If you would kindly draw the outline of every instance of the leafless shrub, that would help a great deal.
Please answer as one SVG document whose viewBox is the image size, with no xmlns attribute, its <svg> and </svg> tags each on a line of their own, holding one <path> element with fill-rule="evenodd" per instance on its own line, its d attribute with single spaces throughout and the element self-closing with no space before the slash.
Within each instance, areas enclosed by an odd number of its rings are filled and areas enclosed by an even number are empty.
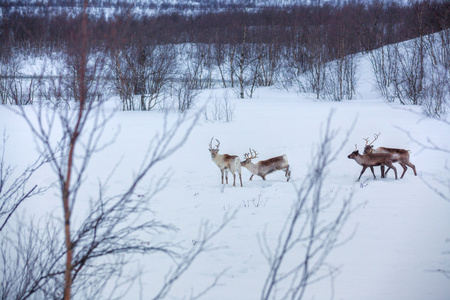
<svg viewBox="0 0 450 300">
<path fill-rule="evenodd" d="M 433 68 L 433 70 L 429 76 L 427 85 L 425 86 L 422 101 L 422 110 L 425 116 L 430 117 L 445 118 L 448 113 L 450 102 L 450 83 L 449 85 L 450 76 L 449 78 L 450 73 L 443 71 L 440 72 L 439 68 Z"/>
<path fill-rule="evenodd" d="M 44 158 L 41 156 L 33 163 L 25 168 L 22 172 L 16 172 L 16 169 L 6 163 L 5 152 L 7 141 L 6 135 L 4 132 L 2 143 L 0 146 L 0 232 L 3 230 L 10 219 L 24 201 L 35 196 L 45 191 L 48 187 L 39 187 L 38 185 L 28 186 L 31 177 L 45 162 Z"/>
<path fill-rule="evenodd" d="M 450 188 L 450 167 L 446 161 L 445 168 L 447 175 L 441 174 L 434 178 L 426 178 L 425 176 L 421 176 L 422 179 L 428 187 L 445 200 L 450 202 L 450 195 L 448 192 Z M 414 134 L 408 131 L 402 130 L 407 134 L 411 141 L 419 146 L 423 150 L 443 153 L 450 154 L 450 150 L 447 145 L 442 145 L 442 140 L 436 141 L 429 138 L 425 140 L 421 140 L 414 136 Z M 441 123 L 441 125 L 445 127 L 450 128 L 450 122 L 444 119 L 437 119 L 437 121 Z"/>
<path fill-rule="evenodd" d="M 204 112 L 204 116 L 205 120 L 207 120 L 231 122 L 234 118 L 235 104 L 232 104 L 230 100 L 229 101 L 228 93 L 225 93 L 224 97 L 221 99 L 216 97 L 213 103 L 213 107 L 209 114 L 206 106 Z"/>
<path fill-rule="evenodd" d="M 356 59 L 354 55 L 348 55 L 327 64 L 327 74 L 325 79 L 324 92 L 322 93 L 322 97 L 327 100 L 334 101 L 340 101 L 346 99 L 351 100 L 356 93 L 356 83 L 357 79 L 356 72 L 357 68 L 356 63 L 357 65 Z"/>
<path fill-rule="evenodd" d="M 118 50 L 114 50 L 110 55 L 110 68 L 113 74 L 112 79 L 113 85 L 122 103 L 122 111 L 132 111 L 138 109 L 138 105 L 134 102 L 134 89 L 133 76 L 132 69 L 126 66 L 126 60 L 123 60 L 121 55 L 122 51 Z"/>
<path fill-rule="evenodd" d="M 323 194 L 322 189 L 329 166 L 337 157 L 345 142 L 336 148 L 332 143 L 336 132 L 331 129 L 331 113 L 329 118 L 306 177 L 297 191 L 297 199 L 293 206 L 290 214 L 280 234 L 276 248 L 272 249 L 266 242 L 264 238 L 260 238 L 260 245 L 269 265 L 270 270 L 267 276 L 262 290 L 261 299 L 272 299 L 276 294 L 278 298 L 302 299 L 308 286 L 312 283 L 325 278 L 334 276 L 337 270 L 326 263 L 327 257 L 338 244 L 338 237 L 350 214 L 350 197 L 342 199 L 342 203 L 339 206 L 337 197 L 330 197 Z M 334 205 L 338 205 L 332 218 L 327 210 Z"/>
<path fill-rule="evenodd" d="M 440 173 L 437 175 L 425 174 L 420 176 L 420 177 L 427 187 L 437 195 L 450 204 L 450 167 L 447 160 L 444 165 L 444 172 Z M 446 140 L 443 145 L 442 139 L 435 141 L 428 137 L 425 141 L 419 139 L 412 133 L 408 131 L 404 130 L 408 137 L 423 150 L 430 151 L 430 153 L 437 152 L 444 153 L 450 156 L 450 149 L 446 143 Z M 450 279 L 450 269 L 446 268 L 440 268 L 434 271 L 443 274 L 446 278 Z M 450 122 L 445 119 L 440 118 L 436 120 L 440 122 L 443 127 L 450 128 Z"/>
<path fill-rule="evenodd" d="M 187 67 L 186 73 L 188 73 L 191 81 L 191 85 L 193 89 L 203 89 L 212 87 L 212 75 L 214 62 L 213 57 L 213 45 L 201 43 L 197 43 L 193 45 L 190 44 L 182 46 L 181 53 L 187 53 L 187 57 L 184 55 L 179 55 L 178 58 L 184 61 Z"/>
<path fill-rule="evenodd" d="M 172 287 L 176 282 L 189 268 L 198 256 L 211 250 L 208 246 L 212 239 L 223 230 L 234 217 L 236 213 L 236 210 L 230 214 L 226 214 L 219 226 L 213 226 L 206 222 L 200 228 L 198 238 L 192 241 L 193 247 L 185 253 L 176 258 L 177 262 L 176 267 L 167 274 L 165 282 L 153 300 L 162 299 L 166 297 Z M 208 286 L 196 294 L 191 296 L 191 299 L 198 299 L 216 286 L 221 277 L 226 272 L 224 270 L 214 278 Z"/>
<path fill-rule="evenodd" d="M 61 299 L 64 285 L 63 277 L 61 281 L 61 275 L 64 274 L 64 263 L 62 259 L 64 256 L 64 246 L 61 239 L 62 229 L 61 224 L 51 217 L 47 217 L 45 222 L 32 222 L 27 223 L 18 221 L 13 225 L 10 224 L 7 232 L 0 232 L 0 275 L 0 283 L 2 287 L 0 290 L 0 297 L 3 299 L 27 299 L 35 297 L 49 299 Z"/>
<path fill-rule="evenodd" d="M 251 207 L 251 205 L 256 208 L 260 207 L 265 206 L 268 201 L 268 199 L 263 200 L 262 198 L 261 200 L 262 195 L 260 193 L 258 196 L 250 200 L 243 200 L 243 206 L 247 208 Z"/>
<path fill-rule="evenodd" d="M 10 84 L 9 91 L 10 104 L 19 105 L 28 105 L 32 104 L 37 99 L 38 99 L 37 95 L 40 91 L 42 87 L 42 80 L 41 76 L 35 76 L 35 75 L 28 78 L 17 78 Z"/>
<path fill-rule="evenodd" d="M 424 81 L 425 77 L 424 68 L 425 51 L 424 49 L 423 38 L 420 39 L 398 44 L 395 45 L 395 59 L 398 63 L 397 73 L 396 71 L 392 80 L 393 84 L 395 97 L 403 104 L 408 104 L 417 105 L 421 104 L 421 99 L 423 95 Z"/>
<path fill-rule="evenodd" d="M 427 51 L 427 70 L 424 91 L 424 96 L 422 100 L 422 110 L 425 115 L 429 117 L 444 118 L 447 116 L 450 103 L 450 63 L 447 61 L 450 56 L 450 30 L 445 30 L 436 34 L 430 35 L 426 37 Z"/>
<path fill-rule="evenodd" d="M 4 234 L 1 240 L 4 262 L 11 261 L 1 270 L 8 274 L 15 274 L 11 263 L 18 262 L 18 272 L 30 277 L 25 287 L 13 284 L 10 295 L 20 295 L 12 298 L 25 299 L 30 297 L 68 299 L 76 296 L 92 299 L 104 296 L 105 288 L 111 281 L 120 282 L 127 281 L 123 273 L 133 254 L 147 255 L 157 252 L 167 255 L 175 260 L 176 266 L 173 272 L 169 273 L 166 281 L 156 298 L 165 296 L 176 281 L 189 267 L 197 256 L 207 249 L 205 244 L 227 224 L 228 218 L 215 230 L 205 225 L 196 247 L 184 252 L 173 242 L 147 243 L 145 239 L 175 229 L 171 225 L 162 223 L 149 216 L 149 199 L 164 187 L 168 179 L 164 176 L 147 188 L 146 193 L 137 195 L 136 191 L 155 165 L 169 157 L 185 143 L 198 119 L 199 113 L 192 115 L 182 114 L 170 125 L 166 119 L 160 133 L 153 138 L 134 177 L 121 193 L 115 194 L 108 192 L 108 179 L 99 183 L 98 193 L 90 196 L 89 203 L 80 204 L 80 195 L 88 175 L 87 168 L 92 158 L 114 142 L 115 136 L 105 143 L 101 138 L 111 115 L 103 109 L 103 101 L 94 101 L 100 98 L 102 62 L 90 64 L 87 46 L 87 17 L 84 11 L 78 48 L 74 55 L 66 58 L 67 66 L 59 84 L 52 86 L 57 99 L 65 100 L 69 105 L 51 107 L 40 105 L 30 111 L 19 105 L 13 108 L 29 126 L 43 159 L 49 162 L 56 181 L 54 194 L 60 199 L 62 214 L 45 225 L 43 230 L 51 233 L 47 235 L 33 229 L 32 224 L 20 231 L 15 240 L 6 240 Z M 116 290 L 114 289 L 107 298 L 114 298 Z M 46 247 L 44 252 L 33 243 Z M 20 296 L 23 290 L 27 291 L 25 297 Z M 70 75 L 67 81 L 64 75 Z"/>
<path fill-rule="evenodd" d="M 113 79 L 114 86 L 122 101 L 124 110 L 133 110 L 138 108 L 140 110 L 151 110 L 162 101 L 163 95 L 169 82 L 169 76 L 173 74 L 176 55 L 174 45 L 158 45 L 149 41 L 147 43 L 131 45 L 118 50 L 112 53 L 111 65 L 110 68 L 113 74 Z M 134 95 L 140 96 L 136 102 Z"/>
<path fill-rule="evenodd" d="M 175 96 L 177 101 L 178 107 L 177 107 L 179 112 L 184 112 L 192 108 L 195 103 L 195 99 L 198 95 L 200 91 L 195 88 L 196 84 L 191 76 L 191 74 L 187 73 L 181 78 L 181 82 L 175 87 Z"/>
<path fill-rule="evenodd" d="M 386 46 L 376 49 L 369 51 L 368 56 L 371 63 L 376 80 L 377 88 L 383 97 L 390 102 L 394 100 L 392 88 L 394 75 L 397 69 L 397 65 L 395 59 L 394 45 L 386 45 Z"/>
<path fill-rule="evenodd" d="M 32 104 L 38 98 L 37 95 L 39 93 L 41 86 L 41 76 L 36 76 L 36 75 L 25 77 L 21 74 L 13 71 L 13 67 L 6 67 L 4 68 L 0 67 L 0 93 L 1 104 L 20 105 L 28 105 Z M 3 76 L 1 73 L 4 72 Z"/>
<path fill-rule="evenodd" d="M 449 55 L 447 52 L 448 47 L 444 44 L 449 42 L 445 35 L 448 30 L 436 34 L 427 36 L 422 36 L 416 39 L 393 45 L 388 45 L 376 50 L 371 51 L 369 55 L 377 81 L 377 86 L 382 95 L 390 102 L 397 100 L 402 104 L 409 105 L 421 105 L 423 113 L 427 116 L 441 118 L 446 116 L 448 112 L 448 103 L 450 95 L 450 87 L 448 83 L 449 74 L 448 63 L 445 58 Z"/>
</svg>

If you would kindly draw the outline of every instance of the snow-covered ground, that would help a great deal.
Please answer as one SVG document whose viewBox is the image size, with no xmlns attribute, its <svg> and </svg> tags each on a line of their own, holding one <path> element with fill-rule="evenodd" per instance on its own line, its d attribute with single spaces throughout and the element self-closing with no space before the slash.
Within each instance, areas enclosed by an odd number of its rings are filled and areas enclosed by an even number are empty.
<svg viewBox="0 0 450 300">
<path fill-rule="evenodd" d="M 305 178 L 310 161 L 330 112 L 334 111 L 331 121 L 332 128 L 338 130 L 335 141 L 336 148 L 344 139 L 347 131 L 351 130 L 348 141 L 328 171 L 323 194 L 339 199 L 353 193 L 352 202 L 353 211 L 341 235 L 342 240 L 349 240 L 332 251 L 327 262 L 341 270 L 332 283 L 327 279 L 311 285 L 303 299 L 326 299 L 441 300 L 450 299 L 450 280 L 437 270 L 450 269 L 450 205 L 424 184 L 422 177 L 432 182 L 434 178 L 448 179 L 450 175 L 444 165 L 449 162 L 449 154 L 423 149 L 411 141 L 406 132 L 420 141 L 431 140 L 443 148 L 450 149 L 450 127 L 437 120 L 422 118 L 419 107 L 407 107 L 396 104 L 388 104 L 372 90 L 369 65 L 363 61 L 365 68 L 360 79 L 358 96 L 356 100 L 338 102 L 313 101 L 309 96 L 272 88 L 259 88 L 252 99 L 242 100 L 235 98 L 233 92 L 220 89 L 202 91 L 198 99 L 197 110 L 208 101 L 207 112 L 213 109 L 214 99 L 223 99 L 225 91 L 234 106 L 234 119 L 230 122 L 212 122 L 201 118 L 184 146 L 154 169 L 146 184 L 150 185 L 153 177 L 164 176 L 169 169 L 170 179 L 165 189 L 156 195 L 149 204 L 155 218 L 163 222 L 175 225 L 179 230 L 149 242 L 169 240 L 190 247 L 198 237 L 200 225 L 207 221 L 213 226 L 221 223 L 224 215 L 237 211 L 235 217 L 211 243 L 212 250 L 201 255 L 174 287 L 168 299 L 185 299 L 211 282 L 216 275 L 226 270 L 219 283 L 202 299 L 258 299 L 268 271 L 268 266 L 257 239 L 264 235 L 268 243 L 273 246 L 296 198 L 296 189 Z M 161 112 L 127 112 L 117 111 L 109 123 L 103 136 L 107 140 L 120 130 L 114 144 L 93 158 L 88 170 L 82 196 L 95 197 L 99 179 L 105 179 L 119 161 L 120 163 L 109 184 L 112 191 L 121 191 L 137 170 L 150 140 L 161 128 L 164 118 Z M 291 182 L 286 182 L 283 172 L 272 173 L 264 182 L 259 176 L 249 181 L 250 173 L 243 168 L 243 188 L 220 184 L 220 171 L 211 160 L 208 145 L 212 137 L 220 139 L 220 152 L 242 156 L 251 147 L 259 153 L 259 160 L 283 154 L 288 156 L 292 173 Z M 418 177 L 409 168 L 403 179 L 394 180 L 392 170 L 386 179 L 380 179 L 376 168 L 377 181 L 373 179 L 368 169 L 359 183 L 355 183 L 362 167 L 347 157 L 357 146 L 361 152 L 365 143 L 363 139 L 382 132 L 374 145 L 407 149 L 411 151 L 411 162 L 416 166 Z M 4 107 L 0 107 L 0 130 L 9 136 L 5 155 L 11 165 L 25 166 L 32 159 L 35 147 L 28 126 L 16 115 Z M 134 258 L 143 271 L 140 287 L 135 285 L 126 299 L 137 299 L 140 294 L 146 299 L 153 294 L 167 271 L 167 261 L 159 255 L 149 255 Z M 28 201 L 23 208 L 28 214 L 59 213 L 61 209 L 57 200 L 52 198 L 54 193 Z M 38 181 L 47 182 L 56 180 L 50 169 L 42 169 Z M 111 101 L 111 110 L 117 106 Z"/>
</svg>

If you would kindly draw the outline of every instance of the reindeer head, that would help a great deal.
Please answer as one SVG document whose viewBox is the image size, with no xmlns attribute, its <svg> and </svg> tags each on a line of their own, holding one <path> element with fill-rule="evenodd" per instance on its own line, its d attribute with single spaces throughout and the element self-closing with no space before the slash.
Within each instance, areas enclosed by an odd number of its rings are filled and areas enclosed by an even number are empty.
<svg viewBox="0 0 450 300">
<path fill-rule="evenodd" d="M 363 151 L 364 154 L 372 153 L 373 149 L 373 145 L 366 145 L 364 149 L 364 153 Z"/>
<path fill-rule="evenodd" d="M 257 158 L 258 153 L 253 149 L 249 148 L 249 153 L 245 153 L 244 156 L 245 160 L 241 162 L 241 166 L 246 167 L 244 166 L 251 162 L 251 159 L 256 158 Z"/>
<path fill-rule="evenodd" d="M 348 156 L 349 159 L 353 159 L 357 157 L 359 155 L 359 151 L 357 150 L 357 146 L 355 143 L 355 151 L 353 152 L 349 155 Z"/>
<path fill-rule="evenodd" d="M 377 134 L 374 134 L 374 139 L 373 141 L 369 143 L 369 138 L 364 139 L 366 142 L 364 149 L 364 154 L 371 153 L 372 153 L 373 149 L 374 146 L 372 145 L 373 143 L 378 137 L 381 133 Z"/>
<path fill-rule="evenodd" d="M 209 145 L 209 150 L 211 154 L 211 158 L 214 159 L 216 155 L 217 155 L 219 151 L 220 141 L 216 139 L 217 143 L 217 144 L 214 149 L 212 146 L 212 142 L 214 138 L 215 137 L 213 137 L 210 142 Z"/>
</svg>

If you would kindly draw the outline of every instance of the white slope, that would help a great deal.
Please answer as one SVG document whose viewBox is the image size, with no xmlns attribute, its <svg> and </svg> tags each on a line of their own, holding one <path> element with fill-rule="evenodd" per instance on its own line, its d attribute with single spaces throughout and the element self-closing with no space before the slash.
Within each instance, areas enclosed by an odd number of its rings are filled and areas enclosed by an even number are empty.
<svg viewBox="0 0 450 300">
<path fill-rule="evenodd" d="M 436 120 L 426 119 L 416 113 L 419 108 L 386 103 L 373 92 L 369 77 L 361 76 L 358 99 L 339 103 L 315 101 L 304 95 L 271 88 L 260 88 L 253 99 L 239 100 L 228 90 L 230 101 L 235 105 L 234 120 L 228 123 L 207 121 L 201 118 L 184 146 L 176 153 L 155 168 L 140 190 L 144 193 L 154 177 L 164 176 L 169 169 L 170 180 L 165 188 L 148 203 L 153 213 L 147 217 L 175 225 L 179 231 L 154 237 L 150 242 L 170 241 L 179 243 L 188 249 L 198 237 L 199 229 L 204 222 L 217 226 L 226 214 L 236 213 L 235 217 L 211 243 L 212 250 L 202 255 L 174 287 L 168 299 L 187 299 L 210 283 L 216 275 L 226 270 L 218 285 L 201 299 L 258 299 L 269 268 L 258 243 L 258 237 L 264 237 L 273 246 L 296 198 L 296 188 L 305 178 L 310 161 L 328 116 L 333 111 L 332 128 L 338 130 L 335 142 L 336 147 L 343 141 L 347 131 L 351 130 L 350 136 L 341 153 L 329 169 L 323 190 L 325 195 L 341 198 L 353 193 L 352 205 L 354 209 L 342 233 L 342 240 L 349 240 L 332 252 L 327 262 L 341 269 L 332 282 L 326 279 L 309 287 L 304 299 L 381 299 L 388 300 L 409 299 L 445 300 L 450 298 L 450 280 L 437 270 L 450 268 L 449 242 L 450 234 L 450 203 L 443 200 L 425 185 L 422 177 L 432 181 L 435 177 L 448 180 L 450 175 L 444 164 L 449 160 L 448 154 L 422 149 L 410 140 L 406 132 L 421 141 L 431 140 L 443 147 L 449 148 L 450 127 Z M 114 144 L 92 159 L 81 196 L 95 197 L 98 181 L 106 178 L 118 162 L 120 163 L 110 182 L 110 193 L 123 190 L 138 169 L 150 139 L 160 130 L 164 116 L 158 112 L 118 112 L 108 124 L 103 137 L 106 141 L 120 130 Z M 258 151 L 260 160 L 283 154 L 288 156 L 292 172 L 291 182 L 287 183 L 282 172 L 268 175 L 266 182 L 256 176 L 250 183 L 247 169 L 242 170 L 244 188 L 220 184 L 220 171 L 209 158 L 208 143 L 213 136 L 221 141 L 220 152 L 242 156 L 251 147 Z M 360 183 L 354 183 L 362 168 L 347 157 L 357 145 L 360 150 L 364 147 L 363 138 L 382 132 L 375 145 L 407 149 L 411 151 L 411 162 L 416 165 L 418 177 L 409 168 L 403 180 L 394 180 L 392 170 L 386 179 L 381 179 L 376 167 L 377 180 L 373 180 L 369 170 L 364 174 Z M 6 156 L 11 164 L 23 166 L 32 160 L 35 145 L 26 123 L 4 107 L 0 107 L 0 129 L 9 135 Z M 134 261 L 143 271 L 142 283 L 132 289 L 127 299 L 149 298 L 164 278 L 170 261 L 159 255 L 136 256 Z M 54 192 L 28 202 L 23 207 L 28 214 L 59 213 L 60 208 Z M 220 99 L 225 91 L 217 89 L 203 92 L 199 97 L 198 108 L 208 101 L 207 111 L 212 109 L 212 99 Z M 38 182 L 49 182 L 56 179 L 49 167 L 41 170 Z M 84 203 L 81 199 L 75 212 L 82 212 Z M 362 74 L 371 73 L 367 63 Z M 168 119 L 176 117 L 173 112 Z"/>
</svg>

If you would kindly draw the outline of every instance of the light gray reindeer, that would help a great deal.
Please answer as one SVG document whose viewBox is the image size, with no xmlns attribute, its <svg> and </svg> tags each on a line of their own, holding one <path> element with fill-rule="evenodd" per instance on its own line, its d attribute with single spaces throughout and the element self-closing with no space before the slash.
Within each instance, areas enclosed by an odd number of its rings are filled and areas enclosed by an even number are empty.
<svg viewBox="0 0 450 300">
<path fill-rule="evenodd" d="M 224 174 L 225 172 L 226 184 L 228 184 L 228 172 L 232 173 L 234 178 L 233 185 L 235 187 L 236 176 L 235 171 L 239 174 L 240 183 L 242 188 L 241 166 L 241 162 L 238 156 L 225 154 L 218 154 L 219 150 L 220 142 L 216 138 L 217 144 L 214 149 L 212 146 L 213 137 L 209 144 L 209 150 L 211 154 L 211 157 L 214 162 L 219 168 L 221 172 L 222 184 L 224 184 Z"/>
</svg>

